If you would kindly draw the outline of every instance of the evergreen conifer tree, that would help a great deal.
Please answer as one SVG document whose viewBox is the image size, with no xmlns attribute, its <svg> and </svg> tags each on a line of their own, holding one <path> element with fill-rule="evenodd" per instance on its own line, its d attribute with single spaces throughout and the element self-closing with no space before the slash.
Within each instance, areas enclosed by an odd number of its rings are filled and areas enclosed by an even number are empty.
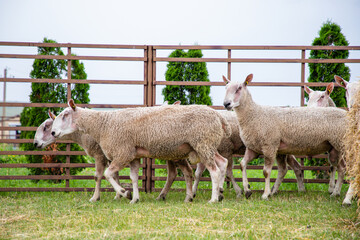
<svg viewBox="0 0 360 240">
<path fill-rule="evenodd" d="M 307 82 L 334 82 L 334 75 L 338 75 L 349 81 L 350 77 L 350 69 L 343 63 L 309 63 L 310 75 Z M 345 37 L 341 32 L 341 27 L 335 23 L 327 20 L 322 26 L 319 32 L 319 36 L 315 38 L 312 44 L 314 46 L 348 46 L 349 44 Z M 349 51 L 345 50 L 310 50 L 310 59 L 346 59 L 349 55 Z M 334 101 L 337 107 L 346 107 L 345 89 L 337 87 L 333 90 L 331 97 Z M 305 160 L 305 164 L 309 166 L 329 166 L 328 161 L 324 159 L 313 158 Z M 329 178 L 328 174 L 324 171 L 311 171 L 318 178 Z M 312 87 L 313 90 L 319 90 L 323 91 L 327 87 Z"/>
<path fill-rule="evenodd" d="M 212 101 L 210 95 L 210 86 L 174 86 L 168 85 L 163 89 L 162 93 L 164 97 L 164 101 L 168 101 L 170 105 L 176 101 L 181 101 L 181 105 L 197 104 L 212 105 Z M 165 74 L 166 81 L 205 81 L 209 82 L 208 73 L 206 63 L 202 62 L 169 62 L 167 66 L 167 70 Z M 169 57 L 187 58 L 201 58 L 203 55 L 201 50 L 190 50 L 186 52 L 180 49 L 177 49 L 170 54 Z"/>
<path fill-rule="evenodd" d="M 334 82 L 334 75 L 338 75 L 346 80 L 350 80 L 350 69 L 343 63 L 309 63 L 310 77 L 309 75 L 308 82 Z M 335 23 L 330 22 L 332 21 L 328 21 L 324 23 L 319 32 L 319 36 L 315 38 L 312 44 L 314 46 L 348 46 L 349 44 L 345 37 L 341 32 L 341 27 Z M 346 59 L 349 55 L 349 51 L 345 50 L 311 50 L 309 59 Z M 335 88 L 332 93 L 331 96 L 335 103 L 337 107 L 346 107 L 345 89 L 341 88 Z M 319 87 L 317 88 L 311 88 L 314 90 L 325 90 L 325 87 Z"/>
<path fill-rule="evenodd" d="M 58 83 L 32 83 L 31 86 L 32 90 L 30 96 L 30 101 L 33 103 L 67 103 L 67 88 L 66 84 Z M 30 74 L 30 78 L 41 79 L 60 79 L 65 76 L 67 68 L 67 62 L 64 60 L 48 59 L 34 59 L 33 68 Z M 20 121 L 22 126 L 39 126 L 42 122 L 48 118 L 47 108 L 29 107 L 25 107 L 20 116 Z M 88 92 L 89 88 L 89 84 L 76 84 L 71 91 L 72 98 L 78 103 L 89 103 L 89 96 Z M 66 162 L 66 156 L 43 156 L 30 155 L 26 156 L 28 163 L 55 162 Z M 79 60 L 72 60 L 72 79 L 86 79 L 87 77 L 85 71 L 84 64 L 79 62 Z M 38 47 L 38 55 L 64 55 L 60 47 Z M 30 169 L 31 174 L 62 174 L 64 170 L 56 168 L 42 169 L 38 168 Z M 46 149 L 49 150 L 66 150 L 66 144 L 53 144 Z M 33 139 L 35 134 L 34 132 L 26 131 L 21 131 L 21 138 L 29 139 Z M 83 156 L 71 156 L 71 162 L 76 163 L 82 163 L 87 162 Z M 21 144 L 21 148 L 24 150 L 31 151 L 35 149 L 33 144 Z M 71 144 L 71 151 L 77 151 L 82 150 L 77 144 Z M 83 169 L 77 168 L 71 168 L 70 171 L 72 175 Z M 45 43 L 57 43 L 54 41 L 46 38 L 42 41 Z M 57 115 L 61 110 L 60 108 L 55 108 L 51 110 Z"/>
</svg>

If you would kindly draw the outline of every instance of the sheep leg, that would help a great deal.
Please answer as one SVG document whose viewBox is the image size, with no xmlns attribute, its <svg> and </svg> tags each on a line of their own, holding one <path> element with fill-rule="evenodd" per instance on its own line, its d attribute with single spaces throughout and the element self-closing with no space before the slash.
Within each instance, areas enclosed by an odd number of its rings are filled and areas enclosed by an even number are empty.
<svg viewBox="0 0 360 240">
<path fill-rule="evenodd" d="M 277 179 L 276 180 L 271 190 L 271 195 L 273 195 L 278 192 L 278 190 L 288 170 L 286 164 L 286 160 L 287 156 L 285 155 L 281 155 L 277 157 L 278 173 Z"/>
<path fill-rule="evenodd" d="M 187 160 L 182 160 L 176 163 L 178 163 L 178 166 L 182 172 L 183 172 L 186 184 L 186 197 L 184 201 L 187 202 L 192 202 L 193 200 L 192 184 L 193 180 L 193 171 L 191 166 Z"/>
<path fill-rule="evenodd" d="M 343 159 L 342 158 L 338 165 L 338 176 L 335 188 L 332 194 L 331 193 L 331 197 L 338 196 L 340 195 L 342 186 L 344 180 L 345 170 L 345 163 Z"/>
<path fill-rule="evenodd" d="M 114 161 L 113 161 L 105 172 L 105 176 L 106 178 L 110 183 L 113 187 L 116 192 L 117 193 L 124 197 L 125 197 L 131 200 L 132 199 L 130 191 L 126 191 L 125 189 L 121 187 L 121 185 L 117 183 L 113 176 L 114 173 L 119 171 L 125 167 L 125 164 Z"/>
<path fill-rule="evenodd" d="M 287 155 L 286 162 L 289 166 L 294 172 L 296 176 L 298 188 L 299 193 L 300 192 L 304 192 L 305 191 L 304 180 L 303 182 L 304 177 L 301 168 L 302 170 L 301 165 L 296 159 L 294 155 Z"/>
<path fill-rule="evenodd" d="M 328 192 L 332 194 L 334 193 L 335 187 L 335 176 L 339 161 L 339 155 L 337 150 L 333 149 L 329 152 L 328 159 L 331 165 L 330 170 L 330 174 L 329 187 Z M 334 194 L 333 196 L 335 196 Z"/>
<path fill-rule="evenodd" d="M 202 175 L 206 167 L 205 166 L 203 163 L 198 163 L 197 166 L 195 173 L 195 178 L 194 183 L 192 189 L 193 194 L 193 198 L 195 198 L 199 182 L 200 182 L 200 178 Z"/>
<path fill-rule="evenodd" d="M 350 183 L 350 185 L 346 194 L 345 199 L 344 199 L 342 204 L 343 206 L 347 206 L 351 205 L 351 202 L 353 197 L 355 193 L 355 190 L 353 186 L 353 183 Z"/>
<path fill-rule="evenodd" d="M 236 197 L 239 198 L 242 196 L 242 189 L 240 188 L 233 175 L 233 160 L 232 155 L 228 155 L 230 156 L 224 157 L 228 159 L 228 163 L 226 172 L 226 176 L 229 178 L 232 183 L 234 189 L 236 193 Z"/>
<path fill-rule="evenodd" d="M 113 177 L 117 183 L 118 184 L 120 185 L 119 176 L 119 172 L 115 172 L 113 175 Z M 116 192 L 116 197 L 115 195 L 114 200 L 119 200 L 122 196 L 117 193 Z"/>
<path fill-rule="evenodd" d="M 226 172 L 228 161 L 227 159 L 222 156 L 218 153 L 215 153 L 215 161 L 217 165 L 220 170 L 221 176 L 220 174 L 219 186 L 220 198 L 223 198 L 223 194 L 224 190 L 223 187 L 225 179 Z"/>
<path fill-rule="evenodd" d="M 140 165 L 140 159 L 136 159 L 131 162 L 130 163 L 130 178 L 132 182 L 133 190 L 133 197 L 131 201 L 129 202 L 132 204 L 136 203 L 139 201 L 139 197 L 138 180 L 138 176 Z"/>
<path fill-rule="evenodd" d="M 272 167 L 275 161 L 276 157 L 276 150 L 269 147 L 268 147 L 264 149 L 263 150 L 265 160 L 264 169 L 263 167 L 263 172 L 265 179 L 265 188 L 264 192 L 262 196 L 262 199 L 267 200 L 271 193 L 270 182 L 270 178 Z"/>
<path fill-rule="evenodd" d="M 215 162 L 211 163 L 212 162 L 208 163 L 206 161 L 205 165 L 209 172 L 211 177 L 212 183 L 212 192 L 211 201 L 210 199 L 209 203 L 217 202 L 221 200 L 222 200 L 219 194 L 220 193 L 219 188 L 219 184 L 221 175 L 221 171 L 220 170 L 217 166 Z"/>
<path fill-rule="evenodd" d="M 167 179 L 164 187 L 159 195 L 156 199 L 157 200 L 165 200 L 166 196 L 170 189 L 172 184 L 174 181 L 176 177 L 177 173 L 176 169 L 176 165 L 174 161 L 167 161 Z"/>
<path fill-rule="evenodd" d="M 250 197 L 252 193 L 250 189 L 249 190 L 249 185 L 246 170 L 248 163 L 254 159 L 258 156 L 258 154 L 248 148 L 246 148 L 244 157 L 240 165 L 242 172 L 243 186 L 246 199 Z"/>
<path fill-rule="evenodd" d="M 91 202 L 95 202 L 99 200 L 100 200 L 100 194 L 101 182 L 106 164 L 107 161 L 102 157 L 96 157 L 95 160 L 95 168 L 96 170 L 94 179 L 95 179 L 96 184 L 94 193 L 92 197 L 89 201 Z"/>
</svg>

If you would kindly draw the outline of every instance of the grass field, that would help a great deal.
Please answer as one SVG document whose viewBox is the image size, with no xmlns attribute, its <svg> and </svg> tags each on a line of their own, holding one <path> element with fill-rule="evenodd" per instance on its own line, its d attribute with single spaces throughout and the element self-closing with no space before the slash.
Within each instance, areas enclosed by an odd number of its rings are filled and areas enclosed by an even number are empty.
<svg viewBox="0 0 360 240">
<path fill-rule="evenodd" d="M 331 199 L 327 191 L 327 184 L 306 184 L 307 193 L 296 193 L 297 188 L 295 183 L 281 184 L 280 190 L 292 190 L 282 191 L 267 201 L 261 200 L 262 191 L 254 192 L 250 199 L 236 199 L 235 193 L 232 189 L 225 188 L 225 199 L 220 203 L 211 204 L 207 203 L 212 192 L 204 190 L 199 191 L 193 203 L 183 203 L 186 193 L 173 191 L 169 193 L 166 201 L 156 201 L 157 193 L 140 193 L 140 202 L 131 206 L 128 199 L 113 200 L 115 193 L 102 193 L 100 202 L 93 203 L 88 202 L 93 192 L 67 193 L 59 192 L 18 192 L 0 193 L 0 239 L 235 239 L 360 239 L 360 220 L 356 211 L 357 207 L 355 203 L 350 207 L 342 207 L 341 204 L 348 186 L 344 185 L 341 197 Z M 28 180 L 1 180 L 0 187 L 64 187 L 64 183 L 56 184 L 46 181 L 35 182 Z M 28 175 L 28 169 L 8 169 L 0 168 L 0 175 Z M 71 180 L 70 187 L 94 187 L 94 180 Z M 18 163 L 23 161 L 22 157 L 7 156 L 7 162 Z M 248 172 L 249 177 L 262 177 L 262 171 L 252 170 Z M 264 183 L 250 183 L 253 190 L 260 190 L 264 189 Z M 83 175 L 93 175 L 94 169 L 89 168 L 79 174 Z M 208 182 L 202 182 L 199 188 L 210 189 L 212 185 Z M 184 188 L 184 182 L 175 182 L 173 188 Z M 162 170 L 156 170 L 156 176 L 163 176 L 167 174 Z M 289 171 L 286 178 L 295 178 L 293 172 Z M 241 177 L 241 171 L 234 170 L 235 177 Z M 165 182 L 156 182 L 156 187 L 161 188 Z M 305 177 L 310 178 L 312 173 L 305 171 Z M 128 175 L 128 169 L 124 169 L 122 175 Z M 108 182 L 104 180 L 102 186 L 110 186 Z M 272 177 L 276 177 L 277 172 L 272 170 Z"/>
<path fill-rule="evenodd" d="M 235 238 L 244 239 L 360 239 L 360 234 L 355 205 L 347 208 L 341 207 L 342 198 L 331 199 L 326 192 L 309 192 L 301 194 L 296 192 L 282 192 L 267 201 L 260 200 L 261 193 L 257 192 L 252 195 L 250 199 L 235 199 L 233 191 L 226 190 L 224 202 L 213 204 L 206 203 L 210 198 L 210 191 L 200 191 L 193 203 L 183 203 L 184 192 L 170 192 L 165 202 L 159 202 L 155 200 L 158 193 L 145 194 L 141 193 L 141 203 L 130 205 L 128 199 L 113 200 L 114 193 L 103 193 L 100 202 L 90 203 L 91 193 L 0 193 L 0 239 L 231 239 Z"/>
</svg>

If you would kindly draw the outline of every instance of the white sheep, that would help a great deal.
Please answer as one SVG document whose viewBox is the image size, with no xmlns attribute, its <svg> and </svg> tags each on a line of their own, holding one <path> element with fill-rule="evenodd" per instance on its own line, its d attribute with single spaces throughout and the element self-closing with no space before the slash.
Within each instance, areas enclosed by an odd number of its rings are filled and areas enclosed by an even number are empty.
<svg viewBox="0 0 360 240">
<path fill-rule="evenodd" d="M 237 183 L 233 175 L 232 168 L 233 170 L 233 154 L 245 154 L 245 146 L 240 137 L 240 131 L 236 113 L 232 111 L 228 111 L 226 112 L 219 112 L 230 124 L 232 131 L 231 136 L 223 138 L 218 148 L 219 154 L 228 159 L 228 164 L 226 173 L 233 185 L 237 197 L 241 197 L 242 193 L 242 190 Z M 279 174 L 276 182 L 275 189 L 276 190 L 283 180 L 287 172 L 287 164 L 294 170 L 297 180 L 299 191 L 306 191 L 303 182 L 303 177 L 300 164 L 293 155 L 286 157 L 278 157 L 279 167 Z M 192 175 L 192 169 L 186 160 L 180 160 L 175 163 L 168 161 L 168 167 L 167 165 L 168 173 L 167 180 L 165 185 L 157 199 L 165 199 L 167 193 L 170 189 L 171 185 L 175 179 L 177 174 L 176 168 L 177 164 L 181 169 L 185 176 Z M 192 190 L 195 197 L 200 178 L 205 170 L 205 166 L 201 163 L 198 163 L 195 173 L 195 179 Z M 223 191 L 222 186 L 220 186 L 220 191 Z M 188 187 L 189 182 L 185 181 Z"/>
<path fill-rule="evenodd" d="M 96 184 L 94 193 L 90 201 L 93 202 L 100 200 L 100 196 L 101 180 L 103 176 L 104 171 L 109 162 L 99 146 L 94 139 L 89 136 L 88 134 L 84 134 L 78 131 L 76 131 L 71 134 L 66 135 L 61 138 L 61 140 L 69 140 L 74 142 L 78 144 L 85 150 L 86 154 L 95 159 L 95 166 L 96 170 L 95 175 L 95 180 Z M 56 117 L 50 110 L 48 113 L 50 118 L 44 121 L 37 129 L 34 139 L 34 143 L 35 147 L 42 149 L 56 141 L 55 137 L 51 133 L 53 122 Z M 138 201 L 138 195 L 139 195 L 137 187 L 138 177 L 138 171 L 140 163 L 139 159 L 137 159 L 130 163 L 131 172 L 130 175 L 133 185 L 134 196 L 133 200 L 130 193 L 128 190 L 126 197 L 131 200 L 131 203 L 134 203 Z M 115 172 L 113 177 L 119 185 L 119 177 L 118 172 Z M 119 199 L 120 195 L 116 193 L 115 199 Z"/>
<path fill-rule="evenodd" d="M 334 78 L 337 83 L 342 87 L 346 89 L 346 98 L 348 107 L 351 108 L 352 106 L 355 102 L 355 96 L 360 90 L 360 81 L 353 82 L 349 82 L 345 80 L 339 76 L 335 75 Z M 355 193 L 355 190 L 353 185 L 350 181 L 350 184 L 347 192 L 342 204 L 345 205 L 351 205 L 352 200 Z"/>
<path fill-rule="evenodd" d="M 58 138 L 78 130 L 88 134 L 99 144 L 105 155 L 112 162 L 105 172 L 105 177 L 112 185 L 117 193 L 125 197 L 125 191 L 113 178 L 113 173 L 122 169 L 134 159 L 143 157 L 158 158 L 166 160 L 173 160 L 189 158 L 192 163 L 200 161 L 204 163 L 212 178 L 212 196 L 210 202 L 215 202 L 222 199 L 219 188 L 224 182 L 227 160 L 220 155 L 217 150 L 223 136 L 230 136 L 231 129 L 227 121 L 214 110 L 208 107 L 199 105 L 179 106 L 167 106 L 127 109 L 115 111 L 98 111 L 76 107 L 73 100 L 69 100 L 69 105 L 54 121 L 52 129 L 52 135 Z"/>
<path fill-rule="evenodd" d="M 333 196 L 339 195 L 344 177 L 344 170 L 340 160 L 343 154 L 343 139 L 345 132 L 344 124 L 346 120 L 346 111 L 335 108 L 287 108 L 264 106 L 259 105 L 254 102 L 247 87 L 248 83 L 252 81 L 254 75 L 250 74 L 243 83 L 235 82 L 231 82 L 223 76 L 224 81 L 227 83 L 224 101 L 224 105 L 226 109 L 230 110 L 234 109 L 237 115 L 240 127 L 241 137 L 246 147 L 245 156 L 241 163 L 243 170 L 243 183 L 246 196 L 249 191 L 246 170 L 247 164 L 259 154 L 263 154 L 265 159 L 265 164 L 263 172 L 265 177 L 265 189 L 262 198 L 267 200 L 271 193 L 270 186 L 270 174 L 277 155 L 290 154 L 311 156 L 327 152 L 329 152 L 329 159 L 332 165 L 338 168 L 338 179 L 335 189 L 329 189 Z"/>
<path fill-rule="evenodd" d="M 334 102 L 331 98 L 330 95 L 332 92 L 334 88 L 334 83 L 329 83 L 331 84 L 328 84 L 325 91 L 315 91 L 305 86 L 305 90 L 308 94 L 309 95 L 309 99 L 307 105 L 307 107 L 336 107 L 335 103 Z"/>
</svg>

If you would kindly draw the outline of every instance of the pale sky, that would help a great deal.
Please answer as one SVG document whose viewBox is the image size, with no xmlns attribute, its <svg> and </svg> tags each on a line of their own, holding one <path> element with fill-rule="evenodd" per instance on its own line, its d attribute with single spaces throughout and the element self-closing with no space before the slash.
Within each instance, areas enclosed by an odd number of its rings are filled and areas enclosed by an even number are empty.
<svg viewBox="0 0 360 240">
<path fill-rule="evenodd" d="M 60 43 L 126 44 L 149 45 L 187 45 L 191 44 L 208 45 L 310 45 L 325 21 L 330 20 L 340 25 L 343 33 L 351 46 L 360 46 L 360 0 L 292 0 L 214 1 L 210 0 L 204 1 L 189 0 L 177 1 L 115 1 L 65 0 L 59 1 L 43 0 L 0 0 L 0 41 L 29 42 L 41 42 L 45 36 Z M 232 79 L 242 81 L 250 73 L 254 74 L 254 81 L 264 82 L 269 81 L 300 82 L 300 64 L 237 63 L 232 65 Z M 143 63 L 84 61 L 88 79 L 106 79 L 141 80 L 143 76 Z M 138 104 L 142 104 L 142 86 L 115 85 L 91 85 L 90 94 L 91 103 Z M 300 87 L 250 87 L 255 101 L 261 104 L 298 106 L 300 102 Z M 33 60 L 17 59 L 0 59 L 0 76 L 3 76 L 3 69 L 8 67 L 8 77 L 29 77 Z M 299 51 L 239 51 L 233 53 L 233 57 L 298 58 L 302 55 Z M 7 102 L 29 102 L 30 84 L 7 83 Z M 142 56 L 142 51 L 109 51 L 74 49 L 74 53 L 80 55 L 113 55 Z M 221 75 L 226 75 L 226 63 L 207 63 L 210 81 L 221 81 Z M 214 105 L 222 105 L 224 94 L 224 87 L 211 87 L 211 95 Z M 20 48 L 0 47 L 0 53 L 13 53 L 36 54 L 37 48 Z M 360 80 L 360 64 L 347 64 L 351 71 L 351 81 Z M 157 80 L 165 80 L 166 63 L 157 63 Z M 227 51 L 203 51 L 205 57 L 227 56 Z M 157 87 L 157 104 L 162 104 L 161 87 Z M 350 51 L 350 58 L 360 58 L 360 52 Z M 3 101 L 3 83 L 0 83 L 0 100 Z M 157 54 L 166 56 L 171 52 L 165 51 Z M 308 76 L 308 66 L 306 65 L 306 76 Z"/>
</svg>

